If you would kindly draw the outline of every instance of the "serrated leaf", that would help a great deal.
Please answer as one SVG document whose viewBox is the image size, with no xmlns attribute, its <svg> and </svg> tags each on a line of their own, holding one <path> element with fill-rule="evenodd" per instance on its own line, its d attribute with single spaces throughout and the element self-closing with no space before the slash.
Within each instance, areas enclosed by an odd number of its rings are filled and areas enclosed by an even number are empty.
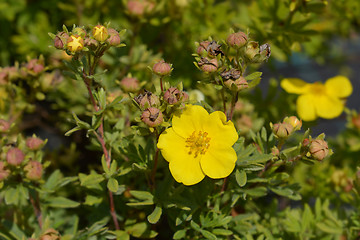
<svg viewBox="0 0 360 240">
<path fill-rule="evenodd" d="M 245 185 L 247 181 L 247 176 L 245 171 L 241 170 L 242 171 L 236 170 L 235 177 L 237 182 L 240 187 L 246 186 Z"/>
<path fill-rule="evenodd" d="M 79 206 L 81 204 L 79 203 L 64 197 L 49 197 L 46 201 L 48 206 L 56 208 L 74 208 Z"/>
<path fill-rule="evenodd" d="M 107 187 L 111 192 L 116 193 L 118 190 L 119 185 L 117 180 L 114 178 L 110 178 L 107 183 Z"/>
<path fill-rule="evenodd" d="M 154 224 L 155 224 L 159 221 L 162 214 L 162 208 L 160 206 L 156 206 L 154 210 L 147 218 L 149 222 L 149 223 Z"/>
</svg>

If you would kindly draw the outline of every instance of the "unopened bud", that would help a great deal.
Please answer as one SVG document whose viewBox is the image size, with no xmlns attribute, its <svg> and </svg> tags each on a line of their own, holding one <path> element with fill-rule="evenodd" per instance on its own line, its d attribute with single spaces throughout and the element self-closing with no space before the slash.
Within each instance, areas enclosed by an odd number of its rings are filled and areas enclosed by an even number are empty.
<svg viewBox="0 0 360 240">
<path fill-rule="evenodd" d="M 152 11 L 154 9 L 155 5 L 154 3 L 147 0 L 129 0 L 127 4 L 127 8 L 130 14 L 134 16 L 141 16 Z"/>
<path fill-rule="evenodd" d="M 229 45 L 234 48 L 240 48 L 246 45 L 248 39 L 247 35 L 243 32 L 235 32 L 237 33 L 233 33 L 228 36 L 227 40 L 226 40 Z"/>
<path fill-rule="evenodd" d="M 85 46 L 89 47 L 89 48 L 93 49 L 97 48 L 99 44 L 98 41 L 97 41 L 94 39 L 92 39 L 88 37 L 86 37 L 84 41 Z"/>
<path fill-rule="evenodd" d="M 252 61 L 257 54 L 259 54 L 260 49 L 259 48 L 259 44 L 257 42 L 251 41 L 252 42 L 248 42 L 248 43 L 245 50 L 245 54 L 248 59 L 248 60 Z"/>
<path fill-rule="evenodd" d="M 24 169 L 26 173 L 26 178 L 28 178 L 30 180 L 36 181 L 41 179 L 42 178 L 43 170 L 42 164 L 40 162 L 32 160 L 33 161 L 29 161 L 25 167 L 24 168 Z"/>
<path fill-rule="evenodd" d="M 92 30 L 92 34 L 95 40 L 100 41 L 98 42 L 103 42 L 108 39 L 109 36 L 107 28 L 106 28 L 102 25 L 99 25 L 95 26 Z"/>
<path fill-rule="evenodd" d="M 55 48 L 59 49 L 63 49 L 67 42 L 67 40 L 69 37 L 69 35 L 65 32 L 60 32 L 55 36 L 54 40 L 54 44 Z"/>
<path fill-rule="evenodd" d="M 68 39 L 67 46 L 67 48 L 70 52 L 74 53 L 78 52 L 82 50 L 84 46 L 84 42 L 83 38 L 79 35 L 71 35 Z"/>
<path fill-rule="evenodd" d="M 9 149 L 7 153 L 6 157 L 8 164 L 15 166 L 20 165 L 23 161 L 25 157 L 24 153 L 18 148 L 14 147 L 10 149 Z"/>
<path fill-rule="evenodd" d="M 119 32 L 112 28 L 108 29 L 109 39 L 108 37 L 107 41 L 111 46 L 118 46 L 121 42 L 121 41 L 120 37 Z"/>
<path fill-rule="evenodd" d="M 87 34 L 86 30 L 81 27 L 77 27 L 73 29 L 72 32 L 73 35 L 78 35 L 82 37 L 83 38 L 84 38 L 88 35 Z"/>
<path fill-rule="evenodd" d="M 8 131 L 9 130 L 11 125 L 10 124 L 10 123 L 3 119 L 0 119 L 0 133 L 4 133 Z"/>
<path fill-rule="evenodd" d="M 139 80 L 137 78 L 129 77 L 125 77 L 120 81 L 120 85 L 122 89 L 126 92 L 136 92 L 138 91 L 140 87 Z"/>
<path fill-rule="evenodd" d="M 310 145 L 309 151 L 311 154 L 315 159 L 320 161 L 324 159 L 329 154 L 329 150 L 327 142 L 321 139 L 316 139 L 312 141 Z"/>
<path fill-rule="evenodd" d="M 224 82 L 225 86 L 232 91 L 236 91 L 235 92 L 243 90 L 248 88 L 248 83 L 245 78 L 242 76 L 235 80 L 228 80 Z"/>
<path fill-rule="evenodd" d="M 357 116 L 353 116 L 351 120 L 352 120 L 352 123 L 355 128 L 360 130 L 360 114 L 355 115 Z"/>
<path fill-rule="evenodd" d="M 27 70 L 28 70 L 33 73 L 37 74 L 41 73 L 44 69 L 44 65 L 41 63 L 43 62 L 37 59 L 31 59 L 26 65 Z"/>
<path fill-rule="evenodd" d="M 10 172 L 9 170 L 5 169 L 5 163 L 1 161 L 0 162 L 0 182 L 4 180 L 9 176 Z"/>
<path fill-rule="evenodd" d="M 196 51 L 198 55 L 206 55 L 207 53 L 207 49 L 210 43 L 210 41 L 204 41 L 200 42 L 198 47 Z"/>
<path fill-rule="evenodd" d="M 272 148 L 271 147 L 271 152 L 273 156 L 279 156 L 280 152 L 278 148 L 275 146 Z"/>
<path fill-rule="evenodd" d="M 145 94 L 141 94 L 134 99 L 139 105 L 142 110 L 152 107 L 156 107 L 160 105 L 160 102 L 159 97 L 148 91 L 146 91 Z"/>
<path fill-rule="evenodd" d="M 40 240 L 59 240 L 61 239 L 60 236 L 59 232 L 52 228 L 51 228 L 49 229 L 48 229 L 41 235 Z"/>
<path fill-rule="evenodd" d="M 37 150 L 41 148 L 43 145 L 44 141 L 39 138 L 35 137 L 30 137 L 26 139 L 26 145 L 29 149 L 33 150 Z"/>
<path fill-rule="evenodd" d="M 198 62 L 198 66 L 199 66 L 201 70 L 207 73 L 212 73 L 217 71 L 218 67 L 218 62 L 216 58 L 210 59 L 202 57 L 200 61 Z"/>
<path fill-rule="evenodd" d="M 174 87 L 170 87 L 164 94 L 164 101 L 172 105 L 177 103 L 183 100 L 184 95 L 183 92 L 178 89 Z"/>
<path fill-rule="evenodd" d="M 293 131 L 293 126 L 291 124 L 287 123 L 278 123 L 273 125 L 273 133 L 279 138 L 286 138 L 290 136 Z"/>
<path fill-rule="evenodd" d="M 282 121 L 288 123 L 292 125 L 294 129 L 294 131 L 300 130 L 302 126 L 302 121 L 300 120 L 295 116 L 289 116 L 291 117 L 287 117 Z"/>
<path fill-rule="evenodd" d="M 305 138 L 302 142 L 302 146 L 304 147 L 308 147 L 310 144 L 310 140 L 307 138 Z"/>
<path fill-rule="evenodd" d="M 141 120 L 150 127 L 155 127 L 160 125 L 163 121 L 163 115 L 161 111 L 158 108 L 150 107 L 143 112 L 141 116 Z"/>
<path fill-rule="evenodd" d="M 153 65 L 153 72 L 158 75 L 161 76 L 165 76 L 170 74 L 173 69 L 171 64 L 167 63 L 163 60 L 162 60 Z"/>
</svg>

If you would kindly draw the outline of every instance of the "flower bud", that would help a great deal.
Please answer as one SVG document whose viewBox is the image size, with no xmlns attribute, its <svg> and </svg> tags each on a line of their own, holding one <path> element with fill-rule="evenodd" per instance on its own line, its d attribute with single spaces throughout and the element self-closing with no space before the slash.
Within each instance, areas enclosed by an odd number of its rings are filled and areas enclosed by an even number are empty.
<svg viewBox="0 0 360 240">
<path fill-rule="evenodd" d="M 67 48 L 70 52 L 74 53 L 78 52 L 82 50 L 84 46 L 84 39 L 79 35 L 71 35 L 68 39 L 67 44 Z"/>
<path fill-rule="evenodd" d="M 57 34 L 54 39 L 54 47 L 58 49 L 63 49 L 67 42 L 67 40 L 69 37 L 69 35 L 65 32 L 61 32 L 57 33 Z"/>
<path fill-rule="evenodd" d="M 242 47 L 246 45 L 248 38 L 246 34 L 242 32 L 235 32 L 237 33 L 233 33 L 228 36 L 227 40 L 226 40 L 228 44 L 232 47 L 237 49 Z"/>
<path fill-rule="evenodd" d="M 148 91 L 146 91 L 145 94 L 141 94 L 134 99 L 139 105 L 141 109 L 146 109 L 152 107 L 156 107 L 160 105 L 160 102 L 159 97 Z"/>
<path fill-rule="evenodd" d="M 97 41 L 94 39 L 92 39 L 88 37 L 86 37 L 84 41 L 84 45 L 92 49 L 96 49 L 97 48 L 99 44 L 98 41 Z"/>
<path fill-rule="evenodd" d="M 165 76 L 170 74 L 173 69 L 171 64 L 167 63 L 163 60 L 162 60 L 153 65 L 153 72 L 158 75 L 161 76 Z"/>
<path fill-rule="evenodd" d="M 259 44 L 257 42 L 251 41 L 252 42 L 248 42 L 248 43 L 245 50 L 245 55 L 251 62 L 257 54 L 259 54 L 260 49 L 259 48 Z"/>
<path fill-rule="evenodd" d="M 290 136 L 293 131 L 293 126 L 291 124 L 287 123 L 278 123 L 273 125 L 273 133 L 279 138 L 286 138 Z"/>
<path fill-rule="evenodd" d="M 5 168 L 5 163 L 1 161 L 0 162 L 0 182 L 4 180 L 9 176 L 10 172 L 9 170 L 3 168 Z"/>
<path fill-rule="evenodd" d="M 77 27 L 73 29 L 72 32 L 73 35 L 78 35 L 82 37 L 83 38 L 84 38 L 88 35 L 87 34 L 86 30 L 80 27 Z"/>
<path fill-rule="evenodd" d="M 109 38 L 108 37 L 107 41 L 111 46 L 118 46 L 121 42 L 120 36 L 118 32 L 118 31 L 114 30 L 116 29 L 111 28 L 109 30 L 108 28 Z"/>
<path fill-rule="evenodd" d="M 201 41 L 203 42 L 199 43 L 199 45 L 196 51 L 198 55 L 206 55 L 207 53 L 207 49 L 210 43 L 210 41 Z"/>
<path fill-rule="evenodd" d="M 140 88 L 139 80 L 137 78 L 129 77 L 125 77 L 120 81 L 120 85 L 122 89 L 126 92 L 137 92 Z"/>
<path fill-rule="evenodd" d="M 92 30 L 92 34 L 95 40 L 100 41 L 98 42 L 103 42 L 108 39 L 109 36 L 107 28 L 106 28 L 102 25 L 99 25 L 95 26 Z"/>
<path fill-rule="evenodd" d="M 29 149 L 33 150 L 37 150 L 41 148 L 43 145 L 44 141 L 39 138 L 35 137 L 30 137 L 26 139 L 26 145 Z"/>
<path fill-rule="evenodd" d="M 273 156 L 279 156 L 280 152 L 278 148 L 275 146 L 272 148 L 271 147 L 271 152 Z"/>
<path fill-rule="evenodd" d="M 36 181 L 41 179 L 42 178 L 43 170 L 42 164 L 40 162 L 32 160 L 33 161 L 29 161 L 25 167 L 24 168 L 24 169 L 26 173 L 26 178 L 28 178 L 30 180 Z"/>
<path fill-rule="evenodd" d="M 355 115 L 357 116 L 353 116 L 351 120 L 353 125 L 355 128 L 360 130 L 360 114 Z"/>
<path fill-rule="evenodd" d="M 7 153 L 6 157 L 8 164 L 15 166 L 20 165 L 23 161 L 25 157 L 24 153 L 18 148 L 14 147 L 10 149 L 9 149 Z"/>
<path fill-rule="evenodd" d="M 172 104 L 172 105 L 177 103 L 182 100 L 183 95 L 181 90 L 178 89 L 174 87 L 170 87 L 164 94 L 164 99 L 167 103 Z"/>
<path fill-rule="evenodd" d="M 305 138 L 302 142 L 302 146 L 304 147 L 308 147 L 310 144 L 310 140 L 307 138 Z"/>
<path fill-rule="evenodd" d="M 212 73 L 217 71 L 218 67 L 218 62 L 216 58 L 210 59 L 202 57 L 200 61 L 198 62 L 198 66 L 199 66 L 201 70 L 207 73 Z"/>
<path fill-rule="evenodd" d="M 211 41 L 208 46 L 207 49 L 207 50 L 209 57 L 213 58 L 219 54 L 221 54 L 222 57 L 224 55 L 224 53 L 221 49 L 221 45 L 219 44 L 215 41 Z"/>
<path fill-rule="evenodd" d="M 41 73 L 44 69 L 44 66 L 41 60 L 35 59 L 31 59 L 26 65 L 26 69 L 33 73 L 37 74 Z"/>
<path fill-rule="evenodd" d="M 4 133 L 8 131 L 9 130 L 11 125 L 10 124 L 10 123 L 3 119 L 0 119 L 0 133 Z"/>
<path fill-rule="evenodd" d="M 155 127 L 160 125 L 163 121 L 163 115 L 161 111 L 158 108 L 150 107 L 143 112 L 141 116 L 141 120 L 150 127 Z"/>
<path fill-rule="evenodd" d="M 302 126 L 302 121 L 300 120 L 295 116 L 289 116 L 291 117 L 286 117 L 283 122 L 284 122 L 288 123 L 292 125 L 294 129 L 294 131 L 300 130 Z"/>
<path fill-rule="evenodd" d="M 244 77 L 242 76 L 240 77 L 234 81 L 235 80 L 228 80 L 224 82 L 225 86 L 232 91 L 240 91 L 248 88 L 248 83 Z"/>
<path fill-rule="evenodd" d="M 127 8 L 130 15 L 137 16 L 141 16 L 145 14 L 145 13 L 149 13 L 154 9 L 155 5 L 154 3 L 147 0 L 129 0 L 127 4 Z"/>
<path fill-rule="evenodd" d="M 51 228 L 49 229 L 48 229 L 41 235 L 40 240 L 59 240 L 61 239 L 60 236 L 59 232 L 52 228 Z"/>
<path fill-rule="evenodd" d="M 321 139 L 316 139 L 312 141 L 310 145 L 309 151 L 314 159 L 321 161 L 329 154 L 329 150 L 327 142 Z"/>
</svg>

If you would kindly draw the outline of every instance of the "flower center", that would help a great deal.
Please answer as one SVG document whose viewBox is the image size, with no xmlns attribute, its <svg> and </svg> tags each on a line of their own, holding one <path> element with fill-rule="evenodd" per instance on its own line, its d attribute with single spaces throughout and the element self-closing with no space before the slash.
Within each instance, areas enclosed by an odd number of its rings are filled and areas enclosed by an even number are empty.
<svg viewBox="0 0 360 240">
<path fill-rule="evenodd" d="M 186 139 L 186 147 L 190 148 L 189 149 L 188 155 L 194 154 L 195 159 L 199 154 L 200 154 L 204 155 L 208 149 L 210 145 L 209 143 L 211 139 L 211 138 L 208 137 L 208 133 L 207 132 L 197 131 L 199 132 L 195 131 L 191 134 L 191 136 Z"/>
<path fill-rule="evenodd" d="M 316 83 L 312 84 L 310 89 L 311 93 L 318 95 L 322 95 L 326 94 L 326 89 L 324 84 L 319 82 L 314 82 Z"/>
</svg>

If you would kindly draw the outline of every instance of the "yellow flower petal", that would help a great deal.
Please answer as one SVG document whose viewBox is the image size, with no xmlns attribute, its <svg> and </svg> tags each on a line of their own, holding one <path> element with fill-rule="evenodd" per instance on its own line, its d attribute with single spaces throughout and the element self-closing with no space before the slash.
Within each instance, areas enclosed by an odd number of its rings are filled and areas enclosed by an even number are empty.
<svg viewBox="0 0 360 240">
<path fill-rule="evenodd" d="M 312 121 L 316 119 L 317 117 L 316 113 L 314 100 L 311 94 L 305 94 L 307 95 L 302 95 L 298 97 L 296 104 L 297 110 L 297 112 L 300 118 L 305 121 Z"/>
<path fill-rule="evenodd" d="M 300 79 L 296 78 L 286 78 L 282 80 L 280 85 L 285 91 L 289 93 L 300 94 L 307 93 L 308 89 L 308 88 L 310 84 Z"/>
<path fill-rule="evenodd" d="M 192 157 L 195 155 L 188 155 L 189 149 L 185 145 L 185 139 L 178 135 L 173 129 L 174 128 L 169 128 L 164 132 L 160 135 L 159 140 L 157 146 L 160 149 L 163 156 L 169 163 L 169 168 L 172 175 L 176 181 L 185 185 L 192 185 L 197 183 L 201 181 L 205 176 L 201 169 L 200 164 L 201 154 L 196 158 Z"/>
<path fill-rule="evenodd" d="M 316 96 L 316 98 L 314 98 L 314 102 L 316 110 L 316 112 L 318 116 L 326 119 L 331 119 L 339 116 L 342 112 L 344 108 L 344 106 L 341 100 L 337 98 L 328 96 L 326 95 L 319 95 L 321 96 Z"/>
<path fill-rule="evenodd" d="M 343 98 L 347 97 L 352 94 L 353 89 L 352 85 L 350 81 L 347 77 L 343 76 L 334 76 L 336 77 L 329 78 L 325 83 L 325 85 L 327 92 L 328 95 L 334 97 Z"/>
<path fill-rule="evenodd" d="M 186 107 L 180 116 L 174 116 L 172 120 L 173 127 L 175 132 L 181 136 L 185 138 L 189 136 L 196 130 L 203 130 L 203 126 L 202 126 L 204 121 L 207 121 L 209 114 L 203 107 L 196 105 L 186 105 Z"/>
<path fill-rule="evenodd" d="M 235 128 L 233 123 L 231 121 L 227 121 L 226 115 L 222 112 L 218 111 L 214 111 L 216 112 L 211 113 L 209 117 L 207 122 L 204 122 L 204 131 L 208 132 L 209 136 L 211 139 L 210 145 L 213 146 L 231 146 L 237 141 L 238 137 L 238 135 Z"/>
<path fill-rule="evenodd" d="M 214 179 L 227 177 L 233 171 L 237 157 L 235 150 L 231 147 L 223 147 L 219 148 L 210 146 L 208 152 L 202 157 L 200 162 L 202 170 L 209 177 Z"/>
</svg>

